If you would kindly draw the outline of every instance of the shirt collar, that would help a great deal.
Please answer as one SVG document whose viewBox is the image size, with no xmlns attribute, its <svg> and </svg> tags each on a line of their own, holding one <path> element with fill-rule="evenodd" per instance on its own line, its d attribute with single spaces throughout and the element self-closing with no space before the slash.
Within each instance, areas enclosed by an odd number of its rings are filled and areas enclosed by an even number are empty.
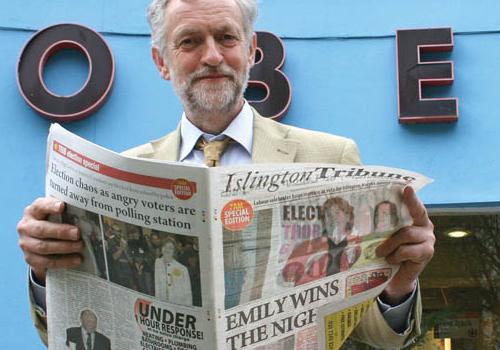
<svg viewBox="0 0 500 350">
<path fill-rule="evenodd" d="M 189 121 L 184 112 L 181 119 L 181 144 L 179 156 L 179 161 L 183 161 L 192 151 L 196 144 L 200 136 L 202 136 L 208 141 L 219 139 L 226 135 L 235 141 L 245 149 L 250 155 L 252 150 L 253 140 L 253 113 L 249 104 L 245 99 L 243 107 L 239 114 L 233 120 L 227 128 L 220 135 L 214 135 L 205 133 Z"/>
</svg>

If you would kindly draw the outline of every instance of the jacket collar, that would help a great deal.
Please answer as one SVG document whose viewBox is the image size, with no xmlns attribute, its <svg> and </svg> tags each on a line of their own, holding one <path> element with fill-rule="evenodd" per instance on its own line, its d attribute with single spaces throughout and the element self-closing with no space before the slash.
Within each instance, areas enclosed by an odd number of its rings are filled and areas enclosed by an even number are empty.
<svg viewBox="0 0 500 350">
<path fill-rule="evenodd" d="M 147 148 L 144 153 L 137 154 L 138 157 L 172 161 L 177 161 L 179 156 L 180 142 L 181 138 L 180 123 L 179 123 L 176 129 L 162 138 L 150 142 L 150 147 Z"/>
<path fill-rule="evenodd" d="M 254 136 L 252 150 L 252 161 L 255 163 L 280 163 L 293 162 L 297 153 L 298 145 L 298 141 L 288 139 L 288 135 L 290 127 L 260 116 L 258 112 L 252 108 L 254 115 Z M 137 155 L 138 157 L 162 160 L 177 161 L 179 157 L 179 152 L 181 140 L 180 122 L 175 130 L 162 138 L 151 142 L 148 147 L 145 147 L 142 152 Z"/>
</svg>

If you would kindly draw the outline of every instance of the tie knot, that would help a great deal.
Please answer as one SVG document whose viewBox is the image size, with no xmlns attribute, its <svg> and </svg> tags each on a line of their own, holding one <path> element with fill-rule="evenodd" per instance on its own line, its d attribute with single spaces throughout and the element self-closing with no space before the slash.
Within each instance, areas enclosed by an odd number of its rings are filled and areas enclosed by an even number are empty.
<svg viewBox="0 0 500 350">
<path fill-rule="evenodd" d="M 203 137 L 200 137 L 195 146 L 195 149 L 204 151 L 205 163 L 208 167 L 215 167 L 220 165 L 220 159 L 227 147 L 232 141 L 232 139 L 226 136 L 220 140 L 215 140 L 207 142 Z"/>
</svg>

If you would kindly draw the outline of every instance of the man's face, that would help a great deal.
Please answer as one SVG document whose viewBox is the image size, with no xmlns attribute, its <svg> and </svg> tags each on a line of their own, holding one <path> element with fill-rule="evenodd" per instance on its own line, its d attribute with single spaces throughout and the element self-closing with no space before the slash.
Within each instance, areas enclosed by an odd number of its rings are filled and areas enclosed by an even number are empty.
<svg viewBox="0 0 500 350">
<path fill-rule="evenodd" d="M 377 215 L 377 225 L 376 229 L 377 231 L 386 230 L 390 229 L 392 224 L 392 217 L 393 213 L 391 211 L 391 205 L 388 203 L 383 203 L 378 206 Z"/>
<path fill-rule="evenodd" d="M 341 209 L 335 205 L 333 205 L 326 211 L 327 225 L 330 228 L 337 227 L 344 228 L 347 223 L 348 219 L 347 214 Z"/>
<path fill-rule="evenodd" d="M 90 311 L 84 311 L 81 316 L 81 323 L 83 328 L 88 332 L 94 332 L 96 329 L 97 323 L 97 319 L 95 315 Z"/>
<path fill-rule="evenodd" d="M 115 236 L 121 236 L 121 229 L 119 225 L 115 224 L 113 224 L 110 228 L 109 232 L 108 233 L 108 237 Z"/>
<path fill-rule="evenodd" d="M 186 108 L 193 111 L 220 112 L 228 112 L 241 102 L 242 95 L 247 83 L 249 70 L 254 61 L 255 42 L 248 43 L 245 36 L 242 15 L 240 9 L 234 0 L 198 0 L 190 1 L 174 0 L 167 6 L 165 15 L 167 19 L 166 38 L 165 49 L 161 58 L 154 59 L 164 79 L 171 79 L 174 87 Z"/>
<path fill-rule="evenodd" d="M 333 205 L 326 210 L 325 215 L 325 225 L 326 231 L 329 237 L 336 243 L 338 243 L 343 240 L 348 232 L 346 232 L 346 226 L 349 220 L 348 216 L 342 209 L 335 205 Z"/>
<path fill-rule="evenodd" d="M 161 246 L 161 242 L 162 244 L 160 237 L 156 234 L 151 234 L 150 238 L 151 244 L 157 247 Z"/>
<path fill-rule="evenodd" d="M 370 232 L 372 228 L 372 216 L 370 207 L 365 203 L 367 202 L 363 202 L 360 206 L 357 217 L 358 218 L 357 225 L 359 234 L 363 234 L 362 235 L 370 233 Z"/>
<path fill-rule="evenodd" d="M 169 262 L 173 260 L 175 253 L 175 248 L 174 243 L 170 242 L 166 242 L 162 249 L 163 259 Z"/>
<path fill-rule="evenodd" d="M 134 228 L 135 229 L 131 229 L 128 233 L 128 240 L 135 241 L 139 240 L 140 238 L 140 234 L 138 230 Z"/>
</svg>

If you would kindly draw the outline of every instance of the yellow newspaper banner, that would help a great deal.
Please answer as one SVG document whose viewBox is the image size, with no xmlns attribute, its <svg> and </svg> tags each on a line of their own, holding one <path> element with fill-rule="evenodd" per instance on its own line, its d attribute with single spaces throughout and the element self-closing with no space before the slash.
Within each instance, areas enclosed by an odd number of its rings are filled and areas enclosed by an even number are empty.
<svg viewBox="0 0 500 350">
<path fill-rule="evenodd" d="M 325 350 L 338 350 L 346 340 L 360 321 L 365 312 L 366 312 L 373 302 L 373 298 L 366 301 L 326 316 L 324 317 L 325 337 Z"/>
</svg>

